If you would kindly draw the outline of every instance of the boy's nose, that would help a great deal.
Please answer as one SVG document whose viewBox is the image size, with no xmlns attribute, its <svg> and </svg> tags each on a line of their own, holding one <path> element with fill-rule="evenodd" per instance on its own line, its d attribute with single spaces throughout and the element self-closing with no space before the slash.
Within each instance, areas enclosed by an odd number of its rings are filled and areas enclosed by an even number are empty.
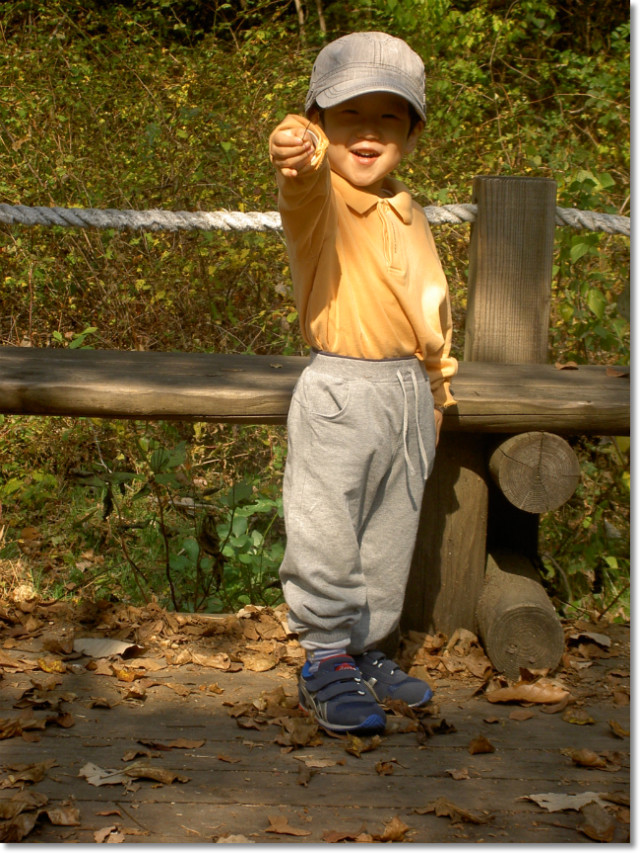
<svg viewBox="0 0 640 853">
<path fill-rule="evenodd" d="M 368 121 L 365 119 L 361 121 L 358 127 L 358 131 L 359 135 L 365 138 L 378 138 L 379 134 L 379 130 L 376 123 L 372 121 Z"/>
</svg>

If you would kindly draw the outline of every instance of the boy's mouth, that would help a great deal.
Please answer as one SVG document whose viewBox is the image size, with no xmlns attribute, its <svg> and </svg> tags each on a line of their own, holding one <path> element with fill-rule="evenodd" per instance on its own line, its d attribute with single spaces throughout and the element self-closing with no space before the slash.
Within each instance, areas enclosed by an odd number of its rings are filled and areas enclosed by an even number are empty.
<svg viewBox="0 0 640 853">
<path fill-rule="evenodd" d="M 378 152 L 364 149 L 353 149 L 351 152 L 354 157 L 358 160 L 362 162 L 371 162 L 380 156 Z"/>
</svg>

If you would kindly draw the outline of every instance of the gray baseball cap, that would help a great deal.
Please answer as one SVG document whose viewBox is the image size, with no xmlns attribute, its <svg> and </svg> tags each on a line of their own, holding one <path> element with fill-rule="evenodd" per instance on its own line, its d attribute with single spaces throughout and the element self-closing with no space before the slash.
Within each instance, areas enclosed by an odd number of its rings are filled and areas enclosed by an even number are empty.
<svg viewBox="0 0 640 853">
<path fill-rule="evenodd" d="M 379 91 L 389 92 L 405 98 L 415 109 L 422 120 L 426 120 L 425 83 L 425 73 L 423 61 L 402 39 L 380 32 L 356 32 L 339 38 L 325 46 L 318 55 L 314 64 L 304 109 L 308 113 L 315 103 L 322 109 L 335 106 L 353 97 Z"/>
</svg>

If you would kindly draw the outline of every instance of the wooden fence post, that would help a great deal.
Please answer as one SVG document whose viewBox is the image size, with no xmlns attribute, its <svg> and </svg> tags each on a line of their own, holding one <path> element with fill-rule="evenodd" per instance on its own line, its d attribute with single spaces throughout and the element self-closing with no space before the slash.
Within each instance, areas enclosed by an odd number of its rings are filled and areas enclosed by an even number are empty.
<svg viewBox="0 0 640 853">
<path fill-rule="evenodd" d="M 403 630 L 442 631 L 447 634 L 460 627 L 478 631 L 478 605 L 483 599 L 488 550 L 500 550 L 500 569 L 508 574 L 513 597 L 531 601 L 530 589 L 517 573 L 523 562 L 532 563 L 537 553 L 537 517 L 508 502 L 491 479 L 487 459 L 492 437 L 446 434 L 442 435 L 433 473 L 427 484 L 402 622 Z M 543 363 L 547 361 L 550 295 L 555 227 L 556 185 L 553 180 L 521 177 L 479 177 L 474 180 L 473 195 L 478 209 L 471 233 L 468 295 L 464 355 L 465 361 L 499 362 L 504 364 Z M 503 638 L 494 620 L 501 618 L 499 608 L 483 613 L 485 631 Z M 518 616 L 509 611 L 509 639 L 518 627 Z M 527 610 L 527 620 L 535 619 L 536 601 Z M 511 647 L 510 661 L 519 662 L 518 649 Z M 549 607 L 545 604 L 543 617 L 549 622 Z M 557 634 L 549 656 L 556 655 Z M 525 581 L 532 583 L 529 571 Z M 515 559 L 508 559 L 511 548 Z"/>
<path fill-rule="evenodd" d="M 478 206 L 476 219 L 471 228 L 469 275 L 464 357 L 465 361 L 512 363 L 546 363 L 548 356 L 549 315 L 555 227 L 556 183 L 551 179 L 514 177 L 479 177 L 474 180 L 473 197 Z"/>
</svg>

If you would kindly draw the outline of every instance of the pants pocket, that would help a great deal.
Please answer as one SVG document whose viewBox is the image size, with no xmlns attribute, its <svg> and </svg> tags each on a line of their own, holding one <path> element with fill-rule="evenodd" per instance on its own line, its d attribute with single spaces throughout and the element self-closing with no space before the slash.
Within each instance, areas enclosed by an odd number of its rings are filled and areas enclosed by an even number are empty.
<svg viewBox="0 0 640 853">
<path fill-rule="evenodd" d="M 342 379 L 333 377 L 329 378 L 321 374 L 310 372 L 305 375 L 303 393 L 306 407 L 310 413 L 328 420 L 336 420 L 343 416 L 348 406 L 350 391 L 349 383 Z"/>
</svg>

